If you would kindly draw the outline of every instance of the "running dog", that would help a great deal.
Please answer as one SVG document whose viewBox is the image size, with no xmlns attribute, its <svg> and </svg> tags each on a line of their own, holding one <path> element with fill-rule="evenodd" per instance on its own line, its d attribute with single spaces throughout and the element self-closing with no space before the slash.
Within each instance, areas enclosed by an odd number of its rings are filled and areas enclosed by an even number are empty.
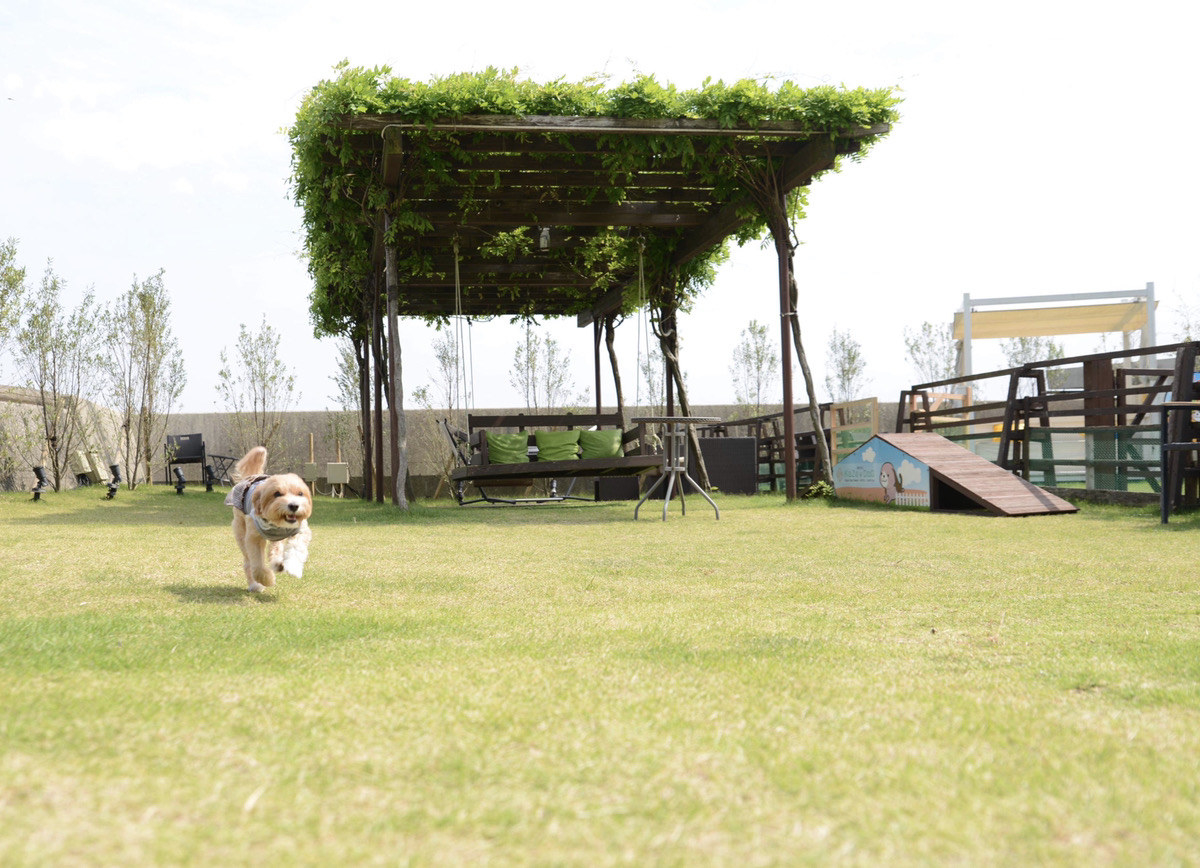
<svg viewBox="0 0 1200 868">
<path fill-rule="evenodd" d="M 232 525 L 234 536 L 243 554 L 244 568 L 249 591 L 257 593 L 275 585 L 275 572 L 285 572 L 297 578 L 302 577 L 312 535 L 308 522 L 312 509 L 312 496 L 306 483 L 296 474 L 266 475 L 267 450 L 260 446 L 252 449 L 236 463 L 233 475 L 235 486 L 224 502 L 233 508 Z"/>
</svg>

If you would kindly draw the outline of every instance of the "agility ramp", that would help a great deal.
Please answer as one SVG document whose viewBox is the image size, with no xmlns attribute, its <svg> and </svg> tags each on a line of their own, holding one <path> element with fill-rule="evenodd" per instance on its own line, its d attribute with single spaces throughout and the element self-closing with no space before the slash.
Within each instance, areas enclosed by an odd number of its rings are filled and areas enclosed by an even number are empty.
<svg viewBox="0 0 1200 868">
<path fill-rule="evenodd" d="M 939 435 L 926 432 L 877 434 L 869 439 L 834 467 L 834 481 L 838 496 L 895 505 L 923 507 L 935 511 L 963 511 L 982 510 L 994 515 L 1009 516 L 1074 513 L 1077 507 Z"/>
</svg>

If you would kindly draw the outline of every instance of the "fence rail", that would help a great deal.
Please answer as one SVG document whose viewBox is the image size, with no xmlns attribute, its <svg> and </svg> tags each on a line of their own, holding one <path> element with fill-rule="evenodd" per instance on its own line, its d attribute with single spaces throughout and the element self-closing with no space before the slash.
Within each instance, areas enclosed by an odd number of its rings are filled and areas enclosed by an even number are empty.
<svg viewBox="0 0 1200 868">
<path fill-rule="evenodd" d="M 1035 362 L 1019 367 L 916 385 L 901 393 L 896 430 L 934 431 L 1041 485 L 1082 487 L 1106 491 L 1140 491 L 1148 495 L 1160 493 L 1163 464 L 1159 429 L 1161 406 L 1166 401 L 1193 401 L 1200 390 L 1196 365 L 1200 342 L 1189 342 Z M 1172 477 L 1182 480 L 1179 491 L 1168 492 L 1174 506 L 1197 504 L 1197 450 L 1182 450 L 1168 456 Z M 1171 436 L 1174 441 L 1197 441 L 1200 429 L 1196 419 L 1184 418 Z M 999 384 L 1004 390 L 1004 398 L 982 397 Z"/>
</svg>

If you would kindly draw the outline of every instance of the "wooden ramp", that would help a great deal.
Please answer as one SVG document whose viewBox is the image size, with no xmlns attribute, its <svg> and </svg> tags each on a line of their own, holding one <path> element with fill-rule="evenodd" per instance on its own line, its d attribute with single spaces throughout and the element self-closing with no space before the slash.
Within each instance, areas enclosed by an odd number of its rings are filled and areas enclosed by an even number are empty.
<svg viewBox="0 0 1200 868">
<path fill-rule="evenodd" d="M 876 436 L 927 466 L 931 480 L 929 508 L 947 510 L 982 507 L 994 515 L 1013 516 L 1071 513 L 1077 512 L 1077 507 L 937 434 L 926 432 L 908 433 L 881 433 Z"/>
</svg>

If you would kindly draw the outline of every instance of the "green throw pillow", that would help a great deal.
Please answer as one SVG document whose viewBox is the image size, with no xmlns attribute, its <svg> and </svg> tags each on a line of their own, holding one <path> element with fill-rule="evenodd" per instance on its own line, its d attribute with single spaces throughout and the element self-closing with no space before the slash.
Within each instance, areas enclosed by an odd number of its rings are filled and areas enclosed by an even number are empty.
<svg viewBox="0 0 1200 868">
<path fill-rule="evenodd" d="M 618 429 L 606 429 L 608 430 L 579 431 L 579 439 L 581 450 L 581 457 L 585 459 L 618 457 L 621 453 L 621 447 L 622 431 Z"/>
<path fill-rule="evenodd" d="M 580 433 L 577 429 L 568 431 L 535 431 L 535 441 L 538 448 L 538 461 L 556 461 L 578 459 Z"/>
<path fill-rule="evenodd" d="M 528 443 L 528 437 L 526 433 L 505 434 L 490 432 L 484 432 L 487 438 L 489 464 L 504 464 L 525 463 L 529 461 L 527 449 Z"/>
</svg>

